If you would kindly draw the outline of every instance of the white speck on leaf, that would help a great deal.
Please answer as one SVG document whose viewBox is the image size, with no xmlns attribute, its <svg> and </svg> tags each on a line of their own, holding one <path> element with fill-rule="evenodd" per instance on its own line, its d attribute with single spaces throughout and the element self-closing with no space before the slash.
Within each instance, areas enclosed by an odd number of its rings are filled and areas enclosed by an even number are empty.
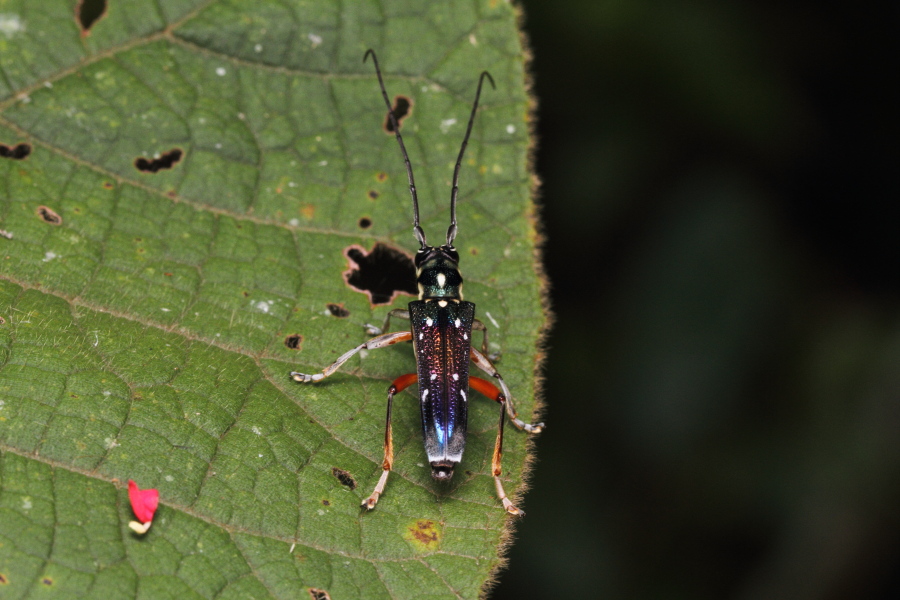
<svg viewBox="0 0 900 600">
<path fill-rule="evenodd" d="M 258 301 L 253 307 L 261 312 L 265 313 L 269 313 L 270 310 L 273 303 L 273 301 Z"/>
<path fill-rule="evenodd" d="M 328 165 L 328 161 L 327 160 L 323 160 L 318 163 L 319 166 L 326 166 Z"/>
<path fill-rule="evenodd" d="M 299 219 L 295 218 L 293 218 L 288 221 L 288 224 L 295 227 L 300 225 Z"/>
<path fill-rule="evenodd" d="M 442 133 L 446 134 L 452 126 L 457 123 L 457 119 L 453 118 L 448 118 L 450 119 L 445 119 L 441 121 L 440 125 L 440 129 Z"/>
<path fill-rule="evenodd" d="M 170 482 L 174 481 L 174 477 L 171 475 L 167 475 L 164 477 L 165 481 Z"/>
<path fill-rule="evenodd" d="M 104 447 L 108 450 L 118 447 L 120 445 L 115 438 L 111 437 L 106 437 L 104 440 Z"/>
<path fill-rule="evenodd" d="M 322 37 L 312 33 L 308 34 L 308 39 L 310 40 L 312 48 L 314 49 L 321 44 L 323 40 Z"/>
<path fill-rule="evenodd" d="M 262 432 L 258 426 L 252 426 L 251 429 L 252 432 L 258 436 L 262 435 Z"/>
<path fill-rule="evenodd" d="M 494 326 L 499 329 L 500 327 L 499 323 L 498 323 L 490 313 L 491 312 L 485 312 L 485 314 Z"/>
<path fill-rule="evenodd" d="M 32 502 L 30 497 L 24 496 L 26 497 L 22 497 L 22 509 L 25 510 L 30 510 L 33 506 Z"/>
<path fill-rule="evenodd" d="M 325 511 L 321 509 L 318 509 L 317 512 L 318 515 L 321 516 L 325 515 Z"/>
<path fill-rule="evenodd" d="M 223 67 L 220 67 L 216 68 L 215 73 L 219 76 L 225 76 L 227 72 L 225 68 Z"/>
<path fill-rule="evenodd" d="M 164 308 L 161 308 L 161 311 L 166 312 L 171 312 L 171 309 L 162 307 Z"/>
<path fill-rule="evenodd" d="M 47 251 L 44 256 L 43 261 L 44 262 L 48 262 L 58 257 L 55 253 L 51 251 Z"/>
<path fill-rule="evenodd" d="M 359 352 L 360 358 L 360 359 L 364 359 L 368 357 L 368 353 L 369 354 L 367 350 L 362 350 Z"/>
<path fill-rule="evenodd" d="M 7 39 L 11 39 L 14 35 L 25 31 L 25 24 L 17 14 L 0 14 L 0 31 Z"/>
<path fill-rule="evenodd" d="M 475 34 L 470 34 L 468 39 L 469 39 L 470 44 L 476 47 L 478 43 Z"/>
<path fill-rule="evenodd" d="M 263 47 L 262 44 L 256 44 L 254 47 L 254 51 L 258 53 L 262 51 Z"/>
<path fill-rule="evenodd" d="M 514 125 L 510 124 L 506 126 L 506 131 L 508 134 L 512 134 L 515 133 L 516 129 L 516 127 Z"/>
<path fill-rule="evenodd" d="M 0 401 L 0 410 L 2 410 L 5 405 L 5 402 L 1 400 Z"/>
<path fill-rule="evenodd" d="M 53 86 L 52 82 L 48 81 L 47 81 L 43 84 L 45 88 L 51 89 Z"/>
</svg>

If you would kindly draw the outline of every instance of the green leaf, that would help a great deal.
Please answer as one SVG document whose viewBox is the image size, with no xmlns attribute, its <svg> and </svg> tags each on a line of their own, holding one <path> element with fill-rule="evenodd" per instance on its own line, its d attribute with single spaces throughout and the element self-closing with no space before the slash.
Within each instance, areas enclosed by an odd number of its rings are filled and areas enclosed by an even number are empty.
<svg viewBox="0 0 900 600">
<path fill-rule="evenodd" d="M 371 249 L 377 240 L 411 254 L 415 250 L 405 169 L 395 140 L 382 129 L 385 112 L 371 63 L 361 62 L 367 47 L 377 50 L 390 94 L 413 100 L 403 128 L 417 177 L 424 229 L 435 239 L 447 230 L 450 179 L 480 70 L 490 70 L 498 89 L 485 89 L 462 173 L 458 241 L 467 293 L 504 353 L 501 368 L 524 416 L 532 414 L 537 341 L 543 324 L 528 171 L 528 109 L 523 54 L 514 11 L 506 2 L 362 3 L 212 0 L 113 0 L 87 33 L 79 30 L 75 0 L 0 0 L 0 309 L 0 596 L 127 598 L 304 598 L 312 587 L 338 598 L 474 598 L 501 562 L 500 549 L 512 523 L 495 496 L 489 470 L 499 408 L 487 399 L 472 401 L 467 452 L 456 479 L 446 488 L 432 481 L 422 447 L 416 398 L 407 391 L 394 402 L 395 465 L 377 509 L 364 515 L 359 506 L 380 476 L 386 392 L 390 380 L 415 368 L 410 347 L 394 347 L 354 358 L 335 376 L 315 385 L 297 385 L 287 375 L 292 370 L 317 371 L 366 338 L 363 326 L 411 299 L 401 295 L 389 307 L 376 305 L 344 283 L 348 246 Z M 128 530 L 127 479 L 160 490 L 161 506 L 150 532 L 141 537 Z M 528 437 L 510 426 L 505 437 L 504 476 L 508 492 L 521 488 Z M 175 152 L 182 154 L 166 168 L 140 171 L 135 165 Z M 327 310 L 328 303 L 343 305 L 350 315 L 340 319 Z M 297 349 L 284 342 L 291 335 L 303 336 Z"/>
</svg>

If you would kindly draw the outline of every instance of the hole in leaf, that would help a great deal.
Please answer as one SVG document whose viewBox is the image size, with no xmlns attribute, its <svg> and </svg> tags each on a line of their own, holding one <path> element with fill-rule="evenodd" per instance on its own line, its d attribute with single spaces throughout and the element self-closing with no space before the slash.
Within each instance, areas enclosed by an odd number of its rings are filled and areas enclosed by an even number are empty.
<svg viewBox="0 0 900 600">
<path fill-rule="evenodd" d="M 80 0 L 76 6 L 76 15 L 79 23 L 82 29 L 82 35 L 85 35 L 98 20 L 105 15 L 107 5 L 106 0 Z"/>
<path fill-rule="evenodd" d="M 6 321 L 4 317 L 0 316 L 0 325 L 2 325 L 6 323 Z"/>
<path fill-rule="evenodd" d="M 0 157 L 15 160 L 22 160 L 30 154 L 32 149 L 30 145 L 25 143 L 20 143 L 12 147 L 8 146 L 4 144 L 0 144 Z"/>
<path fill-rule="evenodd" d="M 401 95 L 395 97 L 391 112 L 392 112 L 400 128 L 402 128 L 404 118 L 411 112 L 412 103 L 409 98 Z M 394 128 L 392 123 L 390 117 L 386 115 L 384 125 L 384 129 L 387 133 L 394 134 Z"/>
<path fill-rule="evenodd" d="M 36 214 L 44 221 L 49 224 L 57 226 L 62 224 L 62 218 L 51 208 L 44 206 L 39 206 L 36 211 Z"/>
<path fill-rule="evenodd" d="M 372 225 L 372 221 L 370 218 L 364 217 L 359 219 L 358 224 L 360 228 L 364 229 L 368 229 Z"/>
<path fill-rule="evenodd" d="M 345 470 L 341 469 L 337 467 L 332 467 L 332 473 L 339 481 L 343 485 L 348 487 L 352 490 L 356 489 L 357 484 L 355 480 L 349 472 Z"/>
<path fill-rule="evenodd" d="M 160 157 L 149 160 L 143 157 L 138 157 L 134 162 L 135 167 L 142 172 L 156 173 L 161 170 L 169 169 L 179 162 L 183 155 L 182 149 L 176 148 L 160 156 Z"/>
<path fill-rule="evenodd" d="M 367 195 L 371 200 L 375 200 L 379 197 L 379 193 L 377 191 L 373 190 L 369 190 Z"/>
<path fill-rule="evenodd" d="M 340 318 L 345 318 L 350 315 L 350 311 L 343 306 L 343 304 L 328 303 L 326 306 L 331 315 Z"/>
<path fill-rule="evenodd" d="M 298 334 L 293 334 L 286 337 L 284 341 L 285 346 L 290 349 L 295 350 L 299 350 L 301 347 L 303 339 L 302 335 Z"/>
<path fill-rule="evenodd" d="M 312 600 L 331 600 L 330 596 L 327 591 L 321 589 L 313 588 L 309 588 L 310 596 Z"/>
<path fill-rule="evenodd" d="M 326 500 L 322 500 L 322 504 L 325 506 L 330 506 L 331 504 L 329 500 L 325 499 Z"/>
<path fill-rule="evenodd" d="M 415 269 L 412 258 L 399 250 L 377 242 L 369 253 L 357 245 L 348 247 L 344 253 L 350 262 L 349 268 L 344 274 L 345 281 L 354 290 L 367 294 L 372 305 L 389 304 L 397 294 L 417 295 Z"/>
</svg>

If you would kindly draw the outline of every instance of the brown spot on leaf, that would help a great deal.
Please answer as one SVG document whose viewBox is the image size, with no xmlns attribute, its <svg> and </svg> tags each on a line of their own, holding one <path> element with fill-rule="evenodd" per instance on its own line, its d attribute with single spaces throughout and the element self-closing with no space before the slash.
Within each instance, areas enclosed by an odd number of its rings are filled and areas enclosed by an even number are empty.
<svg viewBox="0 0 900 600">
<path fill-rule="evenodd" d="M 309 204 L 304 204 L 300 209 L 301 213 L 305 219 L 310 220 L 314 218 L 316 210 L 314 205 Z"/>
<path fill-rule="evenodd" d="M 322 500 L 322 504 L 325 506 L 330 506 L 330 504 L 331 504 L 329 500 L 325 499 L 326 500 Z"/>
<path fill-rule="evenodd" d="M 376 200 L 379 196 L 380 194 L 375 190 L 369 190 L 367 196 L 372 200 Z"/>
<path fill-rule="evenodd" d="M 5 574 L 0 573 L 0 585 L 8 584 L 9 582 L 8 578 L 4 575 Z"/>
<path fill-rule="evenodd" d="M 46 586 L 50 586 L 54 583 L 51 577 L 43 577 L 41 583 Z"/>
<path fill-rule="evenodd" d="M 302 343 L 303 339 L 302 335 L 298 334 L 291 334 L 286 337 L 284 341 L 285 346 L 290 349 L 295 350 L 300 350 Z"/>
<path fill-rule="evenodd" d="M 437 522 L 426 519 L 419 519 L 406 527 L 403 536 L 406 540 L 412 544 L 414 548 L 420 552 L 432 552 L 439 548 L 442 537 L 442 531 L 441 527 Z"/>
<path fill-rule="evenodd" d="M 329 313 L 333 316 L 340 318 L 346 318 L 351 314 L 349 310 L 345 308 L 343 304 L 328 303 L 326 306 Z"/>
<path fill-rule="evenodd" d="M 385 182 L 388 178 L 388 174 L 385 172 L 380 172 L 376 174 L 376 180 L 379 182 Z"/>
<path fill-rule="evenodd" d="M 108 182 L 104 182 L 102 185 L 103 188 L 109 190 L 114 188 L 114 184 L 112 182 L 106 181 Z"/>
<path fill-rule="evenodd" d="M 4 144 L 0 144 L 0 158 L 5 158 L 15 160 L 22 160 L 29 156 L 32 149 L 29 144 L 20 143 L 12 147 L 8 146 Z"/>
<path fill-rule="evenodd" d="M 332 475 L 338 479 L 341 484 L 348 487 L 353 490 L 357 487 L 357 483 L 353 477 L 348 471 L 341 469 L 337 467 L 332 467 Z"/>
<path fill-rule="evenodd" d="M 327 591 L 321 589 L 313 588 L 309 588 L 309 593 L 312 600 L 331 600 L 331 598 Z"/>
<path fill-rule="evenodd" d="M 52 209 L 45 206 L 39 206 L 36 211 L 36 214 L 44 221 L 49 224 L 57 226 L 63 223 L 61 216 Z"/>
<path fill-rule="evenodd" d="M 182 149 L 175 148 L 163 154 L 157 158 L 149 159 L 142 157 L 135 158 L 134 164 L 137 169 L 143 172 L 156 173 L 161 170 L 170 169 L 181 160 L 183 153 Z"/>
</svg>

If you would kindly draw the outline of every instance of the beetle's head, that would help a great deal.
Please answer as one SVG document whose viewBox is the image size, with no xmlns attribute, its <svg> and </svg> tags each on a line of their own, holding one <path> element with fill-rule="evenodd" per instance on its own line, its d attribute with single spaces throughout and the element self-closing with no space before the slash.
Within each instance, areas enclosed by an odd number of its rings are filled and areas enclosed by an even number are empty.
<svg viewBox="0 0 900 600">
<path fill-rule="evenodd" d="M 435 299 L 462 300 L 462 288 L 463 280 L 459 270 L 459 254 L 453 246 L 444 245 L 439 247 L 424 246 L 417 253 L 415 259 L 416 274 L 420 300 Z"/>
</svg>

